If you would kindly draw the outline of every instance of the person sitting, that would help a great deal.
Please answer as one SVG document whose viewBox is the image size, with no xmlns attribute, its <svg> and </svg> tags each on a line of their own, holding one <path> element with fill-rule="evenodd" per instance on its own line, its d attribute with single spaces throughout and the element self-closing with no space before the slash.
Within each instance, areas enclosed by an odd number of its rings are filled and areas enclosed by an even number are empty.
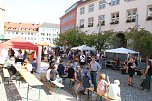
<svg viewBox="0 0 152 101">
<path fill-rule="evenodd" d="M 60 60 L 60 64 L 58 65 L 58 69 L 57 70 L 59 74 L 59 75 L 61 78 L 64 74 L 65 76 L 65 68 L 63 64 L 63 62 L 64 61 Z"/>
<path fill-rule="evenodd" d="M 26 71 L 30 71 L 28 72 L 33 73 L 33 69 L 32 64 L 27 60 L 29 59 L 25 59 L 22 67 L 23 68 L 28 70 Z"/>
<path fill-rule="evenodd" d="M 14 66 L 15 62 L 15 58 L 11 56 L 10 59 L 9 58 L 6 62 L 5 60 L 4 67 L 6 68 L 10 71 L 11 71 L 12 74 L 10 75 L 15 76 L 16 72 L 17 72 Z"/>
<path fill-rule="evenodd" d="M 110 86 L 108 88 L 108 96 L 109 98 L 117 101 L 121 101 L 120 90 L 120 86 L 119 88 L 120 82 L 119 80 L 114 80 L 114 84 L 110 84 Z"/>
<path fill-rule="evenodd" d="M 68 78 L 72 79 L 73 77 L 74 79 L 74 75 L 75 71 L 73 67 L 73 63 L 72 65 L 71 63 L 70 68 L 69 67 L 67 72 L 68 74 Z"/>
<path fill-rule="evenodd" d="M 58 76 L 58 72 L 59 71 L 55 70 L 55 64 L 53 62 L 51 65 L 47 70 L 46 77 L 47 79 L 50 83 L 52 85 L 51 81 L 53 81 L 58 80 L 56 81 L 61 82 L 63 81 L 58 79 L 59 77 Z"/>
<path fill-rule="evenodd" d="M 110 85 L 109 78 L 107 78 L 108 80 L 108 82 L 106 81 L 106 75 L 104 74 L 100 74 L 98 83 L 97 88 L 97 93 L 101 95 L 107 96 L 108 90 L 108 86 Z"/>
</svg>

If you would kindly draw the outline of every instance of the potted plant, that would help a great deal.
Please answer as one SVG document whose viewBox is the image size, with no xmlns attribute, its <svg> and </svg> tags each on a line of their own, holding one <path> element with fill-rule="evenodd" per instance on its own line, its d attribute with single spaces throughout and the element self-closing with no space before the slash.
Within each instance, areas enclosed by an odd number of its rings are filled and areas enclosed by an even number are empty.
<svg viewBox="0 0 152 101">
<path fill-rule="evenodd" d="M 129 23 L 132 21 L 128 19 L 127 18 L 126 22 Z"/>
<path fill-rule="evenodd" d="M 148 16 L 147 19 L 148 20 L 152 20 L 152 16 Z"/>
</svg>

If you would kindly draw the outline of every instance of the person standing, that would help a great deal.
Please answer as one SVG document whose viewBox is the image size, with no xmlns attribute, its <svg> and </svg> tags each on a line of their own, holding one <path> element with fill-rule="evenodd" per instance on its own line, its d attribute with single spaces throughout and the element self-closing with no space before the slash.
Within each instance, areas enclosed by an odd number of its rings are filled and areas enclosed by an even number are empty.
<svg viewBox="0 0 152 101">
<path fill-rule="evenodd" d="M 84 54 L 82 53 L 81 52 L 80 59 L 80 65 L 82 69 L 85 65 L 86 61 L 85 57 L 86 58 Z"/>
<path fill-rule="evenodd" d="M 152 62 L 148 61 L 146 69 L 143 75 L 143 77 L 146 77 L 143 81 L 140 86 L 141 86 L 144 91 L 149 91 L 150 89 L 150 85 L 152 73 L 152 68 L 151 63 Z"/>
<path fill-rule="evenodd" d="M 101 67 L 99 63 L 95 61 L 95 57 L 92 57 L 92 61 L 90 63 L 90 74 L 92 83 L 94 86 L 94 91 L 97 91 L 97 81 L 96 80 L 98 71 L 102 68 Z"/>
<path fill-rule="evenodd" d="M 133 84 L 132 86 L 134 71 L 135 73 L 134 68 L 136 67 L 133 59 L 134 58 L 130 58 L 128 64 L 128 75 L 129 73 L 128 81 L 128 85 L 133 87 Z"/>
<path fill-rule="evenodd" d="M 61 78 L 64 74 L 65 76 L 65 68 L 63 64 L 63 62 L 64 61 L 60 60 L 60 64 L 58 65 L 58 69 L 57 70 L 59 74 L 59 75 Z"/>
</svg>

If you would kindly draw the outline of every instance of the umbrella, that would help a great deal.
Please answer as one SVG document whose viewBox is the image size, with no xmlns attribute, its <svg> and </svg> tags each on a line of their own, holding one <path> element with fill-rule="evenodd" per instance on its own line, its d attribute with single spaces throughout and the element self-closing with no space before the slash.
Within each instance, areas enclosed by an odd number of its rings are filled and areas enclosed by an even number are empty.
<svg viewBox="0 0 152 101">
<path fill-rule="evenodd" d="M 55 47 L 55 45 L 51 43 L 46 42 L 42 42 L 36 45 L 41 46 L 48 46 Z"/>
</svg>

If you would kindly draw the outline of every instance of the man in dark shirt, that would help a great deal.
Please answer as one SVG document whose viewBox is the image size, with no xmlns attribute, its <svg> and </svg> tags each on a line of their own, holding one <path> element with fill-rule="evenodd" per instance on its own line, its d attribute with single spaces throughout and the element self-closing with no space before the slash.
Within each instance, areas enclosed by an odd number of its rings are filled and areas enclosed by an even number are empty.
<svg viewBox="0 0 152 101">
<path fill-rule="evenodd" d="M 68 68 L 68 78 L 74 78 L 74 74 L 75 72 L 73 67 L 73 63 L 72 65 L 71 63 L 70 68 Z"/>
<path fill-rule="evenodd" d="M 65 68 L 63 64 L 63 62 L 64 61 L 60 60 L 60 64 L 58 65 L 58 69 L 57 70 L 60 76 L 65 75 Z"/>
</svg>

